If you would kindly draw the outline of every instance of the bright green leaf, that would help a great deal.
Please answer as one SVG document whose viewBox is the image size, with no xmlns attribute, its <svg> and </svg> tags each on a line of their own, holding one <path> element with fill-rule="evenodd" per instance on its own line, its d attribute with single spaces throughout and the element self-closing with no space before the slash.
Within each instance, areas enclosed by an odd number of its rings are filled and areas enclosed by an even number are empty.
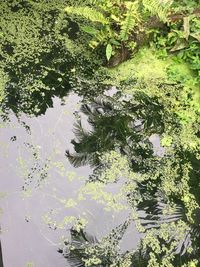
<svg viewBox="0 0 200 267">
<path fill-rule="evenodd" d="M 111 44 L 107 44 L 106 51 L 106 57 L 108 61 L 109 61 L 112 55 L 112 48 Z"/>
</svg>

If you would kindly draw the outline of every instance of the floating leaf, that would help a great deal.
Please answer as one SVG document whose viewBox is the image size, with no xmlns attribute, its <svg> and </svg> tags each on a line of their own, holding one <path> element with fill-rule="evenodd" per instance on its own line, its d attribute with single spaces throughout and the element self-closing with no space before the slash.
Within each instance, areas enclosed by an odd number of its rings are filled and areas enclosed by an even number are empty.
<svg viewBox="0 0 200 267">
<path fill-rule="evenodd" d="M 108 61 L 109 61 L 112 55 L 112 48 L 111 44 L 108 44 L 106 48 L 106 57 Z"/>
</svg>

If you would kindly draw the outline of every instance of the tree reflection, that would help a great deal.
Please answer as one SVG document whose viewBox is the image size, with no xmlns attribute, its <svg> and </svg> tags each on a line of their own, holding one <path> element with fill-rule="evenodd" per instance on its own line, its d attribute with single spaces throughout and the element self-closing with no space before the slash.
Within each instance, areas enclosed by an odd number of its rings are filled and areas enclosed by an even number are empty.
<svg viewBox="0 0 200 267">
<path fill-rule="evenodd" d="M 162 263 L 165 258 L 167 263 L 171 262 L 176 266 L 182 266 L 182 264 L 195 260 L 200 251 L 200 247 L 199 184 L 199 170 L 200 162 L 196 150 L 182 143 L 181 137 L 175 137 L 176 142 L 166 152 L 163 156 L 158 156 L 154 153 L 152 144 L 148 138 L 153 134 L 161 135 L 167 131 L 166 127 L 169 125 L 176 129 L 175 134 L 182 136 L 182 130 L 184 126 L 177 120 L 176 113 L 169 113 L 168 109 L 163 107 L 162 103 L 157 97 L 151 98 L 141 92 L 134 94 L 134 97 L 127 99 L 122 96 L 107 97 L 107 96 L 95 99 L 92 103 L 82 105 L 81 112 L 86 116 L 91 129 L 89 130 L 84 129 L 81 119 L 78 119 L 74 129 L 76 140 L 71 140 L 74 147 L 75 153 L 70 153 L 68 150 L 66 154 L 71 163 L 76 167 L 88 164 L 94 167 L 93 178 L 98 180 L 98 174 L 104 171 L 105 166 L 101 165 L 101 155 L 112 150 L 118 151 L 128 159 L 131 168 L 135 173 L 139 173 L 145 177 L 141 182 L 136 181 L 137 185 L 137 191 L 127 191 L 127 200 L 131 207 L 136 208 L 140 216 L 141 224 L 144 228 L 145 237 L 141 240 L 142 250 L 139 249 L 135 255 L 147 255 L 152 254 L 158 262 Z M 158 253 L 153 246 L 154 241 L 162 251 Z M 132 258 L 132 263 L 141 266 L 136 260 Z M 136 205 L 136 194 L 140 195 L 139 201 Z M 147 266 L 148 256 L 146 261 L 143 266 Z"/>
<path fill-rule="evenodd" d="M 87 116 L 87 120 L 90 126 L 91 130 L 85 130 L 80 119 L 79 118 L 74 126 L 75 139 L 71 141 L 74 146 L 75 153 L 65 152 L 70 162 L 76 167 L 88 164 L 92 166 L 97 166 L 99 163 L 99 156 L 101 153 L 117 149 L 123 154 L 127 155 L 131 161 L 134 169 L 140 169 L 146 159 L 153 157 L 153 148 L 152 144 L 149 140 L 150 135 L 154 133 L 162 133 L 164 125 L 161 122 L 162 113 L 161 112 L 161 107 L 156 101 L 152 102 L 145 94 L 138 93 L 135 97 L 135 99 L 140 100 L 138 104 L 135 100 L 129 101 L 123 100 L 120 102 L 111 97 L 102 97 L 96 98 L 91 104 L 83 104 L 80 111 Z"/>
</svg>

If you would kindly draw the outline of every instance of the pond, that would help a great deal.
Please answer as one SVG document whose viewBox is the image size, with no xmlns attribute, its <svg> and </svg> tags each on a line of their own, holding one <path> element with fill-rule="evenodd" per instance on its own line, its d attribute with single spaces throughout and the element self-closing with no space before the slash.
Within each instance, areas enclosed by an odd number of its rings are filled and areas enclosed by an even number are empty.
<svg viewBox="0 0 200 267">
<path fill-rule="evenodd" d="M 2 0 L 0 6 L 0 166 L 0 230 L 0 265 L 7 267 L 134 267 L 159 267 L 163 266 L 190 267 L 200 267 L 200 185 L 199 181 L 200 167 L 200 119 L 199 61 L 200 53 L 199 30 L 199 4 L 197 0 L 185 1 L 143 1 L 107 0 L 103 1 L 45 0 Z"/>
<path fill-rule="evenodd" d="M 1 166 L 0 174 L 2 178 L 0 182 L 1 194 L 1 207 L 2 211 L 1 222 L 1 239 L 3 255 L 4 267 L 13 267 L 26 266 L 29 262 L 33 266 L 59 267 L 66 266 L 66 260 L 57 251 L 62 245 L 62 237 L 69 237 L 69 231 L 70 225 L 62 224 L 64 218 L 73 216 L 77 218 L 82 218 L 88 222 L 86 229 L 98 239 L 106 235 L 114 228 L 123 222 L 125 217 L 129 214 L 127 210 L 115 211 L 105 209 L 105 205 L 88 197 L 83 200 L 78 200 L 78 194 L 81 188 L 85 183 L 92 171 L 90 166 L 75 168 L 71 165 L 65 155 L 66 148 L 73 152 L 73 146 L 71 141 L 74 137 L 73 127 L 81 104 L 81 98 L 75 94 L 71 93 L 63 101 L 56 97 L 53 100 L 53 108 L 49 108 L 44 115 L 36 117 L 29 117 L 23 114 L 18 120 L 13 113 L 8 114 L 10 121 L 4 123 L 0 133 L 0 140 L 1 154 L 0 158 Z M 122 251 L 136 247 L 139 240 L 134 224 L 131 224 L 128 229 L 121 243 Z M 121 182 L 107 186 L 107 190 L 113 194 L 119 190 Z M 86 117 L 82 113 L 82 120 L 86 128 L 89 127 Z"/>
</svg>

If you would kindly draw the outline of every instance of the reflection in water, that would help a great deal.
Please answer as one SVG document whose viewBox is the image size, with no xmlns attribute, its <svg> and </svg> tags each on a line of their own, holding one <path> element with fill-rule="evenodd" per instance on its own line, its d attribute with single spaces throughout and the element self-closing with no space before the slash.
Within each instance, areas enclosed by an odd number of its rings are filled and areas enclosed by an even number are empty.
<svg viewBox="0 0 200 267">
<path fill-rule="evenodd" d="M 45 113 L 48 108 L 53 106 L 53 97 L 56 96 L 62 98 L 68 95 L 70 89 L 81 90 L 86 93 L 88 84 L 95 83 L 87 78 L 91 77 L 95 70 L 97 62 L 101 62 L 96 54 L 94 57 L 92 53 L 85 53 L 85 49 L 82 45 L 83 41 L 79 38 L 78 29 L 78 25 L 74 23 L 68 18 L 64 9 L 66 2 L 65 0 L 56 0 L 51 2 L 39 1 L 1 1 L 1 30 L 3 38 L 0 41 L 1 46 L 0 53 L 1 62 L 0 75 L 3 82 L 5 79 L 5 87 L 2 86 L 4 98 L 2 102 L 4 112 L 11 110 L 16 114 L 24 113 L 37 116 Z"/>
<path fill-rule="evenodd" d="M 93 261 L 93 264 L 100 266 L 109 266 L 113 264 L 117 263 L 122 255 L 119 251 L 119 244 L 123 237 L 131 221 L 129 218 L 125 222 L 118 226 L 114 229 L 112 229 L 110 233 L 99 242 L 96 237 L 90 235 L 82 230 L 78 231 L 72 228 L 70 232 L 71 234 L 71 243 L 65 243 L 65 247 L 64 251 L 61 251 L 68 260 L 71 266 L 80 266 L 84 267 L 88 262 Z"/>
<path fill-rule="evenodd" d="M 21 120 L 30 127 L 30 131 L 27 131 L 14 115 L 10 115 L 10 122 L 1 131 L 1 150 L 0 161 L 3 163 L 0 172 L 1 178 L 1 191 L 7 193 L 7 196 L 2 199 L 1 204 L 3 211 L 1 222 L 2 226 L 2 247 L 5 266 L 10 266 L 14 267 L 25 266 L 29 262 L 33 262 L 33 266 L 55 266 L 59 267 L 67 265 L 65 260 L 57 251 L 62 241 L 61 237 L 70 238 L 70 233 L 66 231 L 78 220 L 85 224 L 87 231 L 96 236 L 99 240 L 110 232 L 111 229 L 122 223 L 128 215 L 128 211 L 122 209 L 120 212 L 108 211 L 105 209 L 104 204 L 98 203 L 87 196 L 83 199 L 79 198 L 81 190 L 92 171 L 88 166 L 75 169 L 66 161 L 65 152 L 67 146 L 71 151 L 73 147 L 70 141 L 74 136 L 72 129 L 75 122 L 76 114 L 80 106 L 80 98 L 73 94 L 65 99 L 65 105 L 63 105 L 58 98 L 54 98 L 54 108 L 47 111 L 45 115 L 33 118 L 22 115 Z M 129 247 L 136 247 L 139 238 L 137 235 L 133 244 L 132 237 L 135 230 L 134 225 L 130 225 L 130 234 L 125 237 L 122 246 L 126 249 Z M 116 184 L 107 189 L 114 194 L 119 191 L 121 184 Z"/>
<path fill-rule="evenodd" d="M 130 100 L 123 99 L 123 97 L 107 96 L 97 98 L 89 104 L 82 104 L 80 109 L 87 119 L 87 123 L 83 120 L 86 118 L 77 114 L 77 120 L 74 126 L 74 131 L 76 138 L 71 141 L 74 147 L 75 153 L 66 151 L 66 156 L 74 167 L 78 167 L 89 164 L 96 169 L 90 177 L 90 182 L 93 183 L 96 179 L 102 182 L 110 182 L 101 180 L 101 174 L 106 168 L 107 162 L 102 162 L 102 157 L 106 152 L 117 151 L 122 155 L 127 157 L 132 170 L 140 173 L 144 173 L 149 169 L 153 167 L 152 163 L 156 164 L 160 160 L 156 157 L 162 157 L 164 152 L 162 152 L 158 149 L 159 137 L 163 130 L 160 120 L 161 115 L 159 106 L 155 103 L 151 103 L 147 96 L 141 94 L 135 95 L 139 103 L 135 104 L 134 99 Z M 85 266 L 87 259 L 95 259 L 100 262 L 93 263 L 99 266 L 105 266 L 115 262 L 117 266 L 118 263 L 126 259 L 126 254 L 120 253 L 116 251 L 117 245 L 115 241 L 119 241 L 114 235 L 113 240 L 110 245 L 110 252 L 104 250 L 102 246 L 106 245 L 108 250 L 109 245 L 105 239 L 102 240 L 103 245 L 96 245 L 87 243 L 87 238 L 83 231 L 74 236 L 74 231 L 72 234 L 72 240 L 69 244 L 67 250 L 64 254 L 72 266 Z M 150 193 L 149 197 L 149 201 L 138 206 L 138 209 L 144 211 L 147 209 L 153 212 L 155 204 L 159 203 L 158 199 L 152 199 L 157 190 L 153 189 Z M 135 262 L 143 262 L 147 263 L 148 256 L 148 251 L 140 251 L 140 249 L 128 256 Z M 144 181 L 137 183 L 138 191 L 142 194 L 146 194 L 148 183 Z M 134 190 L 129 192 L 128 189 L 126 193 L 129 204 L 133 207 L 132 203 L 136 200 Z M 126 231 L 120 234 L 120 240 L 125 235 Z M 70 250 L 70 246 L 74 247 L 74 243 L 76 244 L 75 249 Z M 148 215 L 147 212 L 143 219 L 147 219 Z M 80 235 L 84 242 L 79 241 Z M 156 108 L 151 109 L 155 104 Z M 154 114 L 150 113 L 150 110 L 154 112 Z M 87 128 L 82 125 L 87 124 Z M 127 175 L 126 170 L 123 175 Z M 112 231 L 117 231 L 118 227 Z"/>
<path fill-rule="evenodd" d="M 147 96 L 141 93 L 136 93 L 133 97 L 128 100 L 123 98 L 123 96 L 104 97 L 98 98 L 89 104 L 84 104 L 80 107 L 83 114 L 87 116 L 87 121 L 90 127 L 88 130 L 83 127 L 81 116 L 79 116 L 74 127 L 76 138 L 71 141 L 74 146 L 75 153 L 67 151 L 66 154 L 70 162 L 76 167 L 88 164 L 95 167 L 95 170 L 91 176 L 90 183 L 96 183 L 100 187 L 101 183 L 106 181 L 101 179 L 101 175 L 107 168 L 108 162 L 102 162 L 102 155 L 110 151 L 117 151 L 128 159 L 131 169 L 139 175 L 143 175 L 144 179 L 136 180 L 136 175 L 132 177 L 133 186 L 130 191 L 125 191 L 130 208 L 135 206 L 137 196 L 134 186 L 137 186 L 137 192 L 140 197 L 137 207 L 140 215 L 142 231 L 146 233 L 146 242 L 150 242 L 154 235 L 157 235 L 157 242 L 168 248 L 173 242 L 173 248 L 174 260 L 178 265 L 182 259 L 192 259 L 195 254 L 198 254 L 199 248 L 199 211 L 196 207 L 191 215 L 192 221 L 189 221 L 187 208 L 177 195 L 170 195 L 171 186 L 176 184 L 176 179 L 180 177 L 184 179 L 184 166 L 187 171 L 188 161 L 195 170 L 199 162 L 188 153 L 183 158 L 183 151 L 173 152 L 172 148 L 168 151 L 161 147 L 159 137 L 164 132 L 164 128 L 162 116 L 164 116 L 163 108 L 156 98 L 152 100 Z M 81 246 L 82 257 L 86 259 L 88 257 L 97 260 L 97 266 L 107 266 L 101 257 L 101 253 L 105 256 L 106 252 L 99 249 L 97 245 L 92 244 L 91 255 L 90 250 L 85 244 Z M 151 250 L 146 246 L 140 253 L 140 250 L 130 256 L 131 258 L 141 255 L 141 260 L 147 264 L 148 256 Z M 76 256 L 80 255 L 79 246 L 75 248 L 74 254 L 69 252 L 65 255 L 71 262 L 71 257 L 77 263 L 70 266 L 85 265 L 79 261 Z M 195 181 L 197 177 L 197 170 L 190 171 L 190 179 Z M 166 238 L 158 234 L 161 232 L 169 231 Z M 188 250 L 191 246 L 195 249 L 192 254 L 188 256 Z M 182 187 L 185 182 L 181 180 L 177 185 L 178 189 Z M 163 188 L 170 193 L 167 198 Z M 110 257 L 107 261 L 112 260 L 112 253 L 108 253 Z M 153 234 L 148 241 L 148 233 Z M 73 236 L 70 245 L 74 244 Z M 114 152 L 112 160 L 117 155 Z M 124 255 L 121 252 L 121 258 L 124 259 Z M 188 223 L 191 227 L 186 227 Z M 185 202 L 189 201 L 186 197 Z M 153 231 L 148 232 L 149 228 Z M 121 261 L 118 259 L 117 264 Z M 154 182 L 150 182 L 151 178 Z"/>
<path fill-rule="evenodd" d="M 157 229 L 167 222 L 187 222 L 186 207 L 174 199 L 174 213 L 163 216 L 169 205 L 164 197 L 162 190 L 158 187 L 152 186 L 147 179 L 135 181 L 136 176 L 132 176 L 127 166 L 138 175 L 151 175 L 158 165 L 163 166 L 162 171 L 168 173 L 168 169 L 163 167 L 166 165 L 173 169 L 170 157 L 165 157 L 165 151 L 160 151 L 159 136 L 163 130 L 163 126 L 160 122 L 162 114 L 158 103 L 153 103 L 143 94 L 135 95 L 137 101 L 124 99 L 116 95 L 98 98 L 88 104 L 82 104 L 81 100 L 76 94 L 70 94 L 65 100 L 65 105 L 58 98 L 54 98 L 54 108 L 47 111 L 45 115 L 34 118 L 22 116 L 20 122 L 14 115 L 10 115 L 10 122 L 1 130 L 1 155 L 0 161 L 4 163 L 0 171 L 2 179 L 1 184 L 1 190 L 8 194 L 2 201 L 3 214 L 2 219 L 2 243 L 5 266 L 23 266 L 30 261 L 37 266 L 66 266 L 65 259 L 56 251 L 64 242 L 63 254 L 72 266 L 78 264 L 83 265 L 82 259 L 87 260 L 88 256 L 100 258 L 102 267 L 114 261 L 118 262 L 126 260 L 139 264 L 147 262 L 150 251 L 138 249 L 133 254 L 132 249 L 137 247 L 140 237 L 135 228 L 132 217 L 128 219 L 138 195 L 144 197 L 137 207 L 139 211 L 141 222 L 145 233 L 149 228 Z M 112 152 L 116 160 L 118 153 L 128 160 L 118 180 L 107 181 L 99 179 L 109 164 L 101 159 L 108 152 Z M 198 210 L 193 216 L 194 221 L 180 242 L 172 235 L 172 240 L 177 242 L 176 251 L 184 254 L 191 242 L 191 236 L 199 237 Z M 70 162 L 66 161 L 65 151 L 68 147 L 67 156 Z M 70 249 L 75 241 L 76 246 L 74 250 Z M 164 174 L 158 173 L 158 181 Z M 198 237 L 196 243 L 192 243 L 199 248 Z M 126 180 L 126 174 L 132 181 Z"/>
<path fill-rule="evenodd" d="M 76 167 L 88 164 L 92 166 L 99 166 L 99 156 L 101 153 L 115 149 L 119 149 L 122 154 L 128 155 L 132 163 L 132 167 L 136 170 L 144 167 L 143 164 L 144 160 L 153 156 L 153 147 L 148 135 L 145 125 L 153 122 L 152 117 L 146 114 L 140 114 L 140 106 L 137 106 L 130 102 L 121 101 L 121 106 L 119 101 L 117 102 L 115 98 L 109 97 L 102 97 L 95 99 L 91 104 L 85 104 L 81 106 L 81 112 L 87 116 L 87 120 L 90 126 L 90 130 L 89 131 L 84 128 L 80 117 L 74 126 L 74 132 L 76 136 L 76 140 L 71 140 L 76 153 L 71 153 L 67 150 L 66 154 L 71 163 Z M 154 123 L 158 124 L 159 114 L 155 112 Z M 143 101 L 147 101 L 144 105 L 148 106 L 149 102 L 144 97 Z"/>
<path fill-rule="evenodd" d="M 142 174 L 150 172 L 156 169 L 162 162 L 161 158 L 165 155 L 163 149 L 159 144 L 159 136 L 163 131 L 163 126 L 161 122 L 162 108 L 156 101 L 152 102 L 147 96 L 141 93 L 136 93 L 134 98 L 127 100 L 123 95 L 103 96 L 97 98 L 89 104 L 82 104 L 80 110 L 86 116 L 89 129 L 88 131 L 83 125 L 84 121 L 80 114 L 74 126 L 74 131 L 76 138 L 71 141 L 74 147 L 75 153 L 66 151 L 66 156 L 75 168 L 77 167 L 89 164 L 95 168 L 90 178 L 91 181 L 100 180 L 101 173 L 106 169 L 107 163 L 101 162 L 101 158 L 104 153 L 114 150 L 127 157 L 132 171 Z M 158 190 L 154 187 L 150 188 L 147 178 L 137 183 L 138 191 L 144 195 L 149 192 L 148 198 L 151 199 Z M 134 197 L 135 193 L 128 190 L 127 195 L 130 203 L 135 201 Z"/>
</svg>

